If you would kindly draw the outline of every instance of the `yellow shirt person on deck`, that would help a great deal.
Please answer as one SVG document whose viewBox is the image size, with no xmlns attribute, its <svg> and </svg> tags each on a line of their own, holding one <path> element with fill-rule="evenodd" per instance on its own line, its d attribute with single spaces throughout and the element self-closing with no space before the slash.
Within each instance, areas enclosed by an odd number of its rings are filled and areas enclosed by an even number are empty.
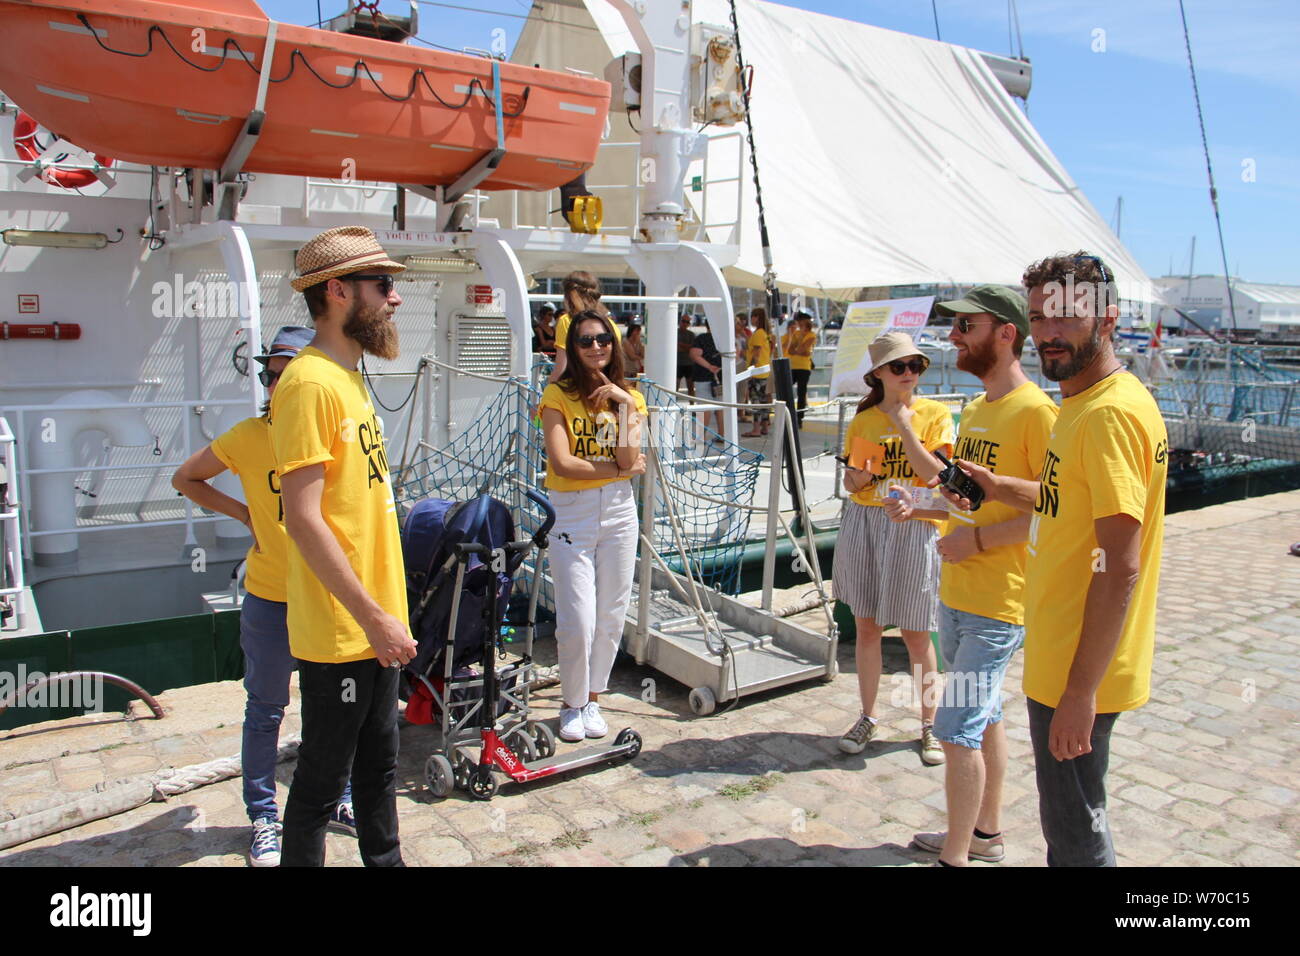
<svg viewBox="0 0 1300 956">
<path fill-rule="evenodd" d="M 1096 693 L 1097 713 L 1111 713 L 1139 708 L 1149 699 L 1151 667 L 1154 648 L 1156 601 L 1167 474 L 1168 440 L 1163 417 L 1147 389 L 1133 375 L 1118 373 L 1103 379 L 1084 392 L 1064 398 L 1040 477 L 1040 489 L 1030 528 L 1029 552 L 1031 559 L 1025 598 L 1026 645 L 1023 684 L 1026 696 L 1054 708 L 1061 699 L 1083 628 L 1087 588 L 1082 585 L 1106 569 L 1106 556 L 1099 547 L 1093 526 L 1096 519 L 1123 513 L 1143 524 L 1138 571 L 1120 641 Z"/>
<path fill-rule="evenodd" d="M 327 477 L 321 502 L 321 515 L 340 543 L 362 587 L 383 607 L 403 621 L 407 615 L 405 579 L 395 507 L 382 431 L 360 371 L 348 370 L 314 347 L 307 347 L 289 367 L 275 395 L 271 408 L 272 440 L 281 475 L 315 464 L 324 464 Z M 294 547 L 289 548 L 288 591 L 290 643 L 296 658 L 325 663 L 342 663 L 376 656 L 359 623 L 337 602 Z M 275 423 L 282 419 L 297 423 L 294 428 L 276 428 Z"/>
<path fill-rule="evenodd" d="M 584 402 L 557 383 L 553 383 L 544 390 L 539 409 L 554 408 L 563 416 L 568 436 L 570 454 L 587 461 L 596 462 L 614 462 L 620 425 L 616 412 L 604 408 L 593 417 Z M 583 479 L 566 478 L 556 473 L 548 464 L 545 485 L 547 489 L 559 491 L 573 491 L 604 486 L 613 482 L 630 480 L 630 476 Z M 634 389 L 629 392 L 635 402 L 636 410 L 643 418 L 649 414 L 646 404 L 640 391 Z"/>
<path fill-rule="evenodd" d="M 264 416 L 245 419 L 214 440 L 209 447 L 218 460 L 240 479 L 253 527 L 255 543 L 248 551 L 244 586 L 248 592 L 266 600 L 283 603 L 286 599 L 287 536 L 283 524 L 283 511 L 276 465 L 271 445 L 269 419 Z"/>
<path fill-rule="evenodd" d="M 1045 457 L 1048 437 L 1059 410 L 1049 397 L 1033 383 L 1026 383 L 992 403 L 982 394 L 970 402 L 963 411 L 953 457 L 978 464 L 1000 474 L 1028 480 L 1036 479 Z M 1023 542 L 988 548 L 961 561 L 944 565 L 941 577 L 940 599 L 946 607 L 1018 625 L 1024 624 L 1023 589 L 1027 546 Z M 1021 513 L 1003 502 L 989 501 L 974 513 L 956 513 L 949 523 L 950 528 L 960 523 L 975 528 L 985 528 L 1017 517 Z"/>
<path fill-rule="evenodd" d="M 798 329 L 793 329 L 782 335 L 782 348 L 789 360 L 792 371 L 806 370 L 811 372 L 813 361 L 811 347 L 816 343 L 816 333 L 811 331 L 804 332 Z"/>
<path fill-rule="evenodd" d="M 911 489 L 915 498 L 929 500 L 930 496 L 924 482 L 916 476 L 907 457 L 897 429 L 877 404 L 854 416 L 846 431 L 843 455 L 851 460 L 864 443 L 868 446 L 880 446 L 883 452 L 879 461 L 873 461 L 871 470 L 877 479 L 851 495 L 851 500 L 859 505 L 879 507 L 884 505 L 890 484 L 898 484 Z M 947 406 L 935 400 L 917 397 L 913 401 L 912 408 L 915 415 L 912 426 L 927 450 L 940 452 L 951 458 L 954 435 L 952 414 Z M 935 528 L 943 526 L 942 519 L 927 519 Z M 917 504 L 923 510 L 926 504 Z M 941 501 L 937 507 L 943 511 Z"/>
</svg>

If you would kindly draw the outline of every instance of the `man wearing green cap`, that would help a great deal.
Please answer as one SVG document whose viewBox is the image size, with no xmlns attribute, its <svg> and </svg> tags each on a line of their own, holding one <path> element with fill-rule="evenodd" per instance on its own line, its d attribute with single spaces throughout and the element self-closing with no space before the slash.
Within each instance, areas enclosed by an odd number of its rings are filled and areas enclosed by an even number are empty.
<svg viewBox="0 0 1300 956">
<path fill-rule="evenodd" d="M 1023 590 L 1029 517 L 1000 502 L 990 501 L 975 512 L 954 512 L 949 533 L 936 543 L 944 563 L 940 583 L 939 634 L 947 682 L 936 713 L 934 731 L 944 750 L 949 824 L 947 832 L 917 833 L 913 845 L 938 854 L 941 865 L 966 866 L 968 858 L 995 863 L 1005 855 L 1000 820 L 1002 784 L 1008 760 L 1001 706 L 1002 684 L 1010 659 L 1024 640 Z M 957 348 L 957 368 L 980 378 L 986 390 L 963 409 L 954 457 L 981 464 L 996 473 L 1029 480 L 1039 474 L 1057 409 L 1045 393 L 1025 376 L 1019 361 L 1029 329 L 1026 302 L 1017 292 L 1002 286 L 982 284 L 959 300 L 937 303 L 936 312 L 954 319 L 949 339 Z M 905 518 L 911 509 L 906 496 L 890 510 Z"/>
</svg>

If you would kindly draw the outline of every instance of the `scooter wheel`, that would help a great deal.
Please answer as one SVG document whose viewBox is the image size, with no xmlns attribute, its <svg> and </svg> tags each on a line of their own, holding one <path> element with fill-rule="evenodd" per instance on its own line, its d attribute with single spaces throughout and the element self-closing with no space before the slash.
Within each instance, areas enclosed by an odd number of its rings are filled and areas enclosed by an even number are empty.
<svg viewBox="0 0 1300 956">
<path fill-rule="evenodd" d="M 479 771 L 470 778 L 469 792 L 474 799 L 485 801 L 489 800 L 496 794 L 498 787 L 497 781 L 489 771 L 485 773 Z"/>
<path fill-rule="evenodd" d="M 532 729 L 536 743 L 538 756 L 543 759 L 551 757 L 556 753 L 557 747 L 556 735 L 549 725 L 543 723 L 533 724 Z"/>
<path fill-rule="evenodd" d="M 441 754 L 433 754 L 427 759 L 424 770 L 426 783 L 435 797 L 444 798 L 450 795 L 455 785 L 455 778 L 450 761 Z"/>
<path fill-rule="evenodd" d="M 477 766 L 473 760 L 458 754 L 454 766 L 454 787 L 464 790 L 468 790 Z"/>
<path fill-rule="evenodd" d="M 640 753 L 643 743 L 641 735 L 631 728 L 624 728 L 617 736 L 614 742 L 616 746 L 622 746 L 630 744 L 631 748 L 623 757 L 628 760 L 634 759 Z"/>
<path fill-rule="evenodd" d="M 510 738 L 510 743 L 526 764 L 537 759 L 539 752 L 535 741 L 532 735 L 525 731 L 519 731 Z"/>
</svg>

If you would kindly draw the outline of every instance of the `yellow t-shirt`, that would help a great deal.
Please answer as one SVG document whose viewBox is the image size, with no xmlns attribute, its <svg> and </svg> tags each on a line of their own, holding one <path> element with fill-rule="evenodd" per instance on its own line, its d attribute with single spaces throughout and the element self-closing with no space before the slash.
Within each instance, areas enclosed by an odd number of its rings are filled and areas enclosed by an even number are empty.
<svg viewBox="0 0 1300 956">
<path fill-rule="evenodd" d="M 771 338 L 764 329 L 756 329 L 751 333 L 747 348 L 750 354 L 757 350 L 757 360 L 750 363 L 752 367 L 769 366 L 771 359 Z M 771 372 L 764 372 L 751 377 L 755 379 L 767 379 Z"/>
<path fill-rule="evenodd" d="M 802 347 L 810 342 L 815 344 L 816 334 L 812 332 L 803 333 L 787 332 L 782 337 L 782 348 L 789 359 L 792 370 L 812 370 L 812 354 L 803 355 L 791 354 L 791 345 Z"/>
<path fill-rule="evenodd" d="M 593 418 L 582 400 L 566 391 L 557 383 L 552 383 L 544 390 L 539 407 L 559 409 L 564 419 L 568 436 L 570 453 L 579 458 L 594 462 L 614 462 L 619 432 L 619 423 L 616 413 L 607 409 L 601 411 Z M 555 473 L 548 462 L 545 487 L 557 491 L 574 491 L 599 487 L 613 482 L 630 480 L 629 476 L 592 479 L 575 479 L 563 477 Z M 629 392 L 644 423 L 647 410 L 645 401 L 639 390 L 633 389 Z"/>
<path fill-rule="evenodd" d="M 382 432 L 360 372 L 346 369 L 310 345 L 289 363 L 273 396 L 270 419 L 272 444 L 280 475 L 322 462 L 326 471 L 320 511 L 362 586 L 381 607 L 404 622 L 407 618 L 405 579 L 397 517 Z M 299 659 L 327 663 L 355 661 L 376 656 L 361 627 L 311 570 L 290 540 L 287 565 L 288 625 L 291 652 Z"/>
<path fill-rule="evenodd" d="M 1038 386 L 1028 381 L 992 403 L 982 394 L 967 405 L 962 414 L 953 457 L 984 466 L 997 474 L 1034 481 L 1041 472 L 1050 432 L 1060 410 Z M 958 563 L 944 563 L 941 575 L 940 599 L 946 607 L 1018 625 L 1024 622 L 1023 592 L 1026 555 L 1025 543 L 991 547 Z M 981 528 L 1020 517 L 1023 513 L 1001 502 L 986 502 L 974 513 L 954 512 L 947 530 L 964 525 Z"/>
<path fill-rule="evenodd" d="M 1094 520 L 1124 513 L 1141 522 L 1140 566 L 1119 645 L 1097 691 L 1097 712 L 1106 713 L 1135 709 L 1149 699 L 1167 473 L 1168 439 L 1162 415 L 1148 390 L 1132 375 L 1121 371 L 1107 377 L 1080 394 L 1065 398 L 1048 446 L 1040 478 L 1040 490 L 1030 530 L 1025 596 L 1026 637 L 1023 688 L 1027 696 L 1051 708 L 1059 704 L 1080 639 L 1087 594 L 1094 570 L 1101 570 Z"/>
<path fill-rule="evenodd" d="M 571 321 L 569 314 L 566 312 L 559 315 L 555 331 L 555 340 L 557 349 L 564 349 L 567 344 L 567 336 Z M 621 329 L 618 323 L 613 321 L 611 316 L 611 323 L 613 327 L 616 341 L 621 341 Z"/>
<path fill-rule="evenodd" d="M 906 455 L 902 441 L 895 426 L 877 404 L 856 415 L 847 428 L 843 455 L 850 458 L 855 436 L 883 446 L 884 450 L 880 478 L 853 494 L 852 501 L 865 506 L 883 506 L 891 483 L 914 489 L 924 488 L 924 483 L 917 478 Z M 913 402 L 912 428 L 927 450 L 941 452 L 950 457 L 954 436 L 952 414 L 947 406 L 931 399 L 916 397 Z M 926 494 L 921 497 L 917 507 L 943 510 L 942 498 L 935 498 L 933 506 L 925 503 L 932 497 L 926 488 Z M 944 519 L 924 519 L 940 528 Z"/>
<path fill-rule="evenodd" d="M 247 556 L 245 586 L 248 592 L 264 600 L 282 603 L 286 601 L 286 585 L 287 535 L 284 528 L 280 488 L 270 437 L 269 420 L 264 416 L 244 419 L 209 444 L 213 454 L 240 480 L 253 525 L 257 548 L 250 547 Z"/>
</svg>

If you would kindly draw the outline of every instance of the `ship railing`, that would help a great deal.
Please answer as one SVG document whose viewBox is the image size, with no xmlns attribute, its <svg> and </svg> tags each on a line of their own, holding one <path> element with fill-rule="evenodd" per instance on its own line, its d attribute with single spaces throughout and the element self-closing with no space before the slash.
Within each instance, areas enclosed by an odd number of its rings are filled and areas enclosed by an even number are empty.
<svg viewBox="0 0 1300 956">
<path fill-rule="evenodd" d="M 1289 382 L 1260 380 L 1248 381 L 1206 377 L 1198 375 L 1191 381 L 1158 382 L 1152 389 L 1165 414 L 1188 419 L 1206 419 L 1227 422 L 1253 422 L 1263 425 L 1294 427 L 1300 424 L 1300 399 L 1296 396 L 1300 388 L 1300 381 Z"/>
<path fill-rule="evenodd" d="M 16 438 L 6 418 L 0 416 L 0 563 L 0 605 L 12 610 L 12 621 L 3 620 L 10 615 L 0 616 L 0 634 L 5 630 L 23 631 L 28 614 L 22 557 L 22 545 L 21 498 L 14 495 L 19 475 L 16 460 Z"/>
<path fill-rule="evenodd" d="M 145 472 L 152 475 L 149 481 L 150 490 L 162 473 L 170 474 L 188 459 L 194 451 L 194 437 L 186 416 L 179 429 L 182 452 L 179 460 L 167 460 L 159 453 L 157 461 L 110 465 L 82 464 L 48 468 L 15 467 L 19 482 L 19 501 L 17 508 L 27 529 L 22 538 L 22 554 L 31 560 L 33 540 L 40 537 L 108 531 L 129 528 L 184 526 L 186 548 L 197 545 L 195 527 L 200 524 L 231 520 L 223 515 L 205 516 L 196 514 L 196 506 L 187 498 L 182 497 L 184 517 L 180 519 L 151 519 L 142 517 L 141 512 L 149 500 L 147 494 L 140 498 L 141 507 L 132 520 L 115 520 L 109 517 L 95 517 L 92 523 L 77 523 L 70 527 L 32 528 L 32 501 L 31 478 L 44 475 L 119 474 L 130 472 Z M 250 407 L 249 399 L 217 399 L 80 404 L 7 405 L 2 410 L 15 417 L 16 427 L 12 442 L 0 446 L 15 449 L 15 458 L 21 466 L 22 455 L 29 446 L 29 422 L 35 417 L 34 428 L 44 428 L 42 419 L 53 413 L 88 411 L 130 411 L 144 413 L 153 410 L 176 408 L 190 410 L 196 415 L 209 408 L 228 406 Z M 155 448 L 161 448 L 163 435 L 154 434 Z"/>
</svg>

